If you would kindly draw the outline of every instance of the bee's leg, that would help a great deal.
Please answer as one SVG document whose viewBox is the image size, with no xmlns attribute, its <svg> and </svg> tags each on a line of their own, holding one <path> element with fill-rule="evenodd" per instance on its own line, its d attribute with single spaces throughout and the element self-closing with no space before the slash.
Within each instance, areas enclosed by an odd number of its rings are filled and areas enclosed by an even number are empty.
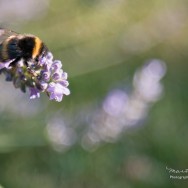
<svg viewBox="0 0 188 188">
<path fill-rule="evenodd" d="M 24 60 L 24 65 L 26 65 L 26 67 L 29 67 L 28 62 L 27 60 Z"/>
<path fill-rule="evenodd" d="M 13 61 L 11 62 L 9 66 L 15 66 L 16 65 L 18 61 L 20 61 L 21 58 L 19 57 L 17 58 Z"/>
</svg>

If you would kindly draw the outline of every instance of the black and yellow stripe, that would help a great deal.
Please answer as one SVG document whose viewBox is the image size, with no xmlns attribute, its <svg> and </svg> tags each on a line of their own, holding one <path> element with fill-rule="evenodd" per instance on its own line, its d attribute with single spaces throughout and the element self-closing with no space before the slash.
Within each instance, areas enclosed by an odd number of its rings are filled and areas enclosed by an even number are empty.
<svg viewBox="0 0 188 188">
<path fill-rule="evenodd" d="M 35 37 L 34 42 L 35 40 L 35 44 L 32 52 L 32 57 L 33 59 L 37 57 L 39 55 L 40 55 L 43 42 L 42 44 L 42 41 L 37 37 Z"/>
<path fill-rule="evenodd" d="M 48 50 L 47 48 L 41 40 L 37 37 L 33 35 L 29 34 L 20 34 L 6 30 L 0 30 L 0 62 L 5 62 L 9 60 L 13 60 L 16 62 L 22 59 L 26 62 L 32 59 L 34 60 L 33 63 L 35 62 L 37 63 L 39 57 L 44 55 L 46 54 Z"/>
</svg>

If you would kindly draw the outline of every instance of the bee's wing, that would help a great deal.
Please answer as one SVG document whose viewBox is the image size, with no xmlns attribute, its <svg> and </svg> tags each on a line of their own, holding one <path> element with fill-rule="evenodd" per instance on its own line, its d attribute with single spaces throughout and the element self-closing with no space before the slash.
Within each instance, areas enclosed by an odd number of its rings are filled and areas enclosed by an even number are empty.
<svg viewBox="0 0 188 188">
<path fill-rule="evenodd" d="M 19 34 L 15 32 L 7 29 L 0 28 L 0 44 L 7 38 L 10 36 L 14 35 L 14 36 Z"/>
</svg>

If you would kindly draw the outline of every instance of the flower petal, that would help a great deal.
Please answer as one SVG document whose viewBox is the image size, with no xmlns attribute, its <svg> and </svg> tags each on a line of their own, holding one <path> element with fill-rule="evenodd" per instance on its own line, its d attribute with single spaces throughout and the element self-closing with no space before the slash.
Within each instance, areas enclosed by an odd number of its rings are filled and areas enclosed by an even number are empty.
<svg viewBox="0 0 188 188">
<path fill-rule="evenodd" d="M 30 92 L 30 99 L 40 98 L 38 97 L 40 97 L 40 93 L 38 89 L 33 87 L 31 87 L 29 88 Z"/>
</svg>

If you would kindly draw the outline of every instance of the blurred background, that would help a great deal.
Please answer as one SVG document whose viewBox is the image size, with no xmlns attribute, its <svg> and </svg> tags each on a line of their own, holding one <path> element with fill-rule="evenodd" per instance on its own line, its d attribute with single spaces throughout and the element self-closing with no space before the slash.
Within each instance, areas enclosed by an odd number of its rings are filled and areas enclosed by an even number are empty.
<svg viewBox="0 0 188 188">
<path fill-rule="evenodd" d="M 173 173 L 167 169 L 183 170 L 188 169 L 188 154 L 187 150 L 188 136 L 188 120 L 187 116 L 188 106 L 188 89 L 187 85 L 188 55 L 188 5 L 186 0 L 78 0 L 26 0 L 14 0 L 10 1 L 0 0 L 0 26 L 22 33 L 31 33 L 37 35 L 45 42 L 55 58 L 63 61 L 63 69 L 68 73 L 69 77 L 71 96 L 65 96 L 61 103 L 50 101 L 44 93 L 40 99 L 29 100 L 29 93 L 24 94 L 14 88 L 13 84 L 5 81 L 4 75 L 0 75 L 0 84 L 1 88 L 0 97 L 0 187 L 5 188 L 94 188 L 133 188 L 138 187 L 147 188 L 156 187 L 173 188 L 188 187 L 188 178 L 184 180 L 172 179 L 169 175 L 183 175 L 188 177 L 188 173 Z"/>
</svg>

